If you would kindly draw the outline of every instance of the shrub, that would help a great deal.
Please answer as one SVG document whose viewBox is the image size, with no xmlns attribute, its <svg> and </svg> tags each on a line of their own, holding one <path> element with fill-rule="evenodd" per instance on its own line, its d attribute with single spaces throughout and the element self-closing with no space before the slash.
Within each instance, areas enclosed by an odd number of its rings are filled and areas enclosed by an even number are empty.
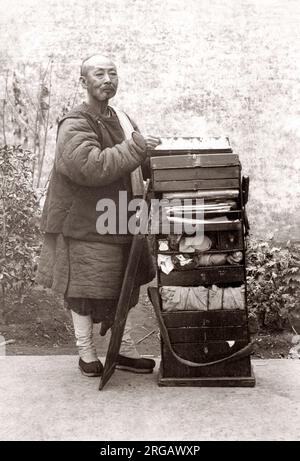
<svg viewBox="0 0 300 461">
<path fill-rule="evenodd" d="M 39 216 L 40 212 L 38 198 L 34 190 L 32 183 L 32 178 L 33 156 L 30 151 L 24 150 L 19 146 L 5 146 L 0 149 L 0 286 L 2 293 L 2 304 L 5 300 L 5 293 L 10 289 L 16 290 L 21 294 L 32 282 L 36 263 L 36 259 L 40 248 L 41 241 L 39 227 Z"/>
<path fill-rule="evenodd" d="M 248 243 L 247 256 L 248 305 L 250 314 L 254 315 L 258 318 L 259 326 L 276 330 L 281 330 L 288 326 L 290 314 L 298 308 L 300 308 L 299 302 L 300 298 L 300 265 L 299 250 L 295 245 L 291 245 L 289 242 L 285 248 L 274 246 L 271 242 L 261 241 L 250 239 Z"/>
</svg>

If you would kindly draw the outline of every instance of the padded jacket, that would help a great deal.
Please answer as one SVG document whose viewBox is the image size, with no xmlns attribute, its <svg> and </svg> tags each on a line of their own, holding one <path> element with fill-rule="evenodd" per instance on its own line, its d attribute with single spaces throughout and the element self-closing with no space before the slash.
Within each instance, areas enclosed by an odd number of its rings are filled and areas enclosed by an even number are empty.
<svg viewBox="0 0 300 461">
<path fill-rule="evenodd" d="M 54 165 L 52 171 L 42 216 L 42 231 L 49 233 L 62 234 L 66 237 L 74 238 L 79 240 L 126 243 L 132 239 L 127 235 L 100 235 L 96 230 L 96 222 L 99 214 L 96 210 L 96 205 L 99 200 L 105 198 L 111 199 L 115 202 L 118 218 L 119 214 L 118 204 L 119 200 L 119 191 L 127 191 L 128 201 L 132 198 L 130 178 L 130 173 L 146 160 L 146 142 L 140 133 L 134 132 L 131 139 L 126 140 L 123 131 L 115 114 L 111 117 L 102 117 L 92 112 L 88 105 L 84 103 L 71 111 L 59 123 Z"/>
</svg>

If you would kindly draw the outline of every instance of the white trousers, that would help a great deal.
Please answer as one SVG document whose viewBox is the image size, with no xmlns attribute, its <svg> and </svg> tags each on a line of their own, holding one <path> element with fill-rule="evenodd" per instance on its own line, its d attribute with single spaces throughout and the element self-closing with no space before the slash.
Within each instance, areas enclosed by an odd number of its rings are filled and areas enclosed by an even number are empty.
<svg viewBox="0 0 300 461">
<path fill-rule="evenodd" d="M 76 345 L 78 349 L 78 353 L 82 360 L 88 363 L 98 360 L 97 351 L 93 339 L 93 322 L 90 315 L 80 315 L 71 310 L 76 340 Z M 128 314 L 122 339 L 120 350 L 120 354 L 129 357 L 136 358 L 140 357 L 131 334 L 132 328 L 132 323 L 130 319 L 131 315 L 131 309 Z"/>
</svg>

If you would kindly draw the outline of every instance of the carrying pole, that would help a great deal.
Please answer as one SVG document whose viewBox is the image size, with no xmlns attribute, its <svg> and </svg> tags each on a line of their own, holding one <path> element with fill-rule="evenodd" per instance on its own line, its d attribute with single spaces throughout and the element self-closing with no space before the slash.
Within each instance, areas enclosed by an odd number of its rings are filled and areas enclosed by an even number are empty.
<svg viewBox="0 0 300 461">
<path fill-rule="evenodd" d="M 124 331 L 127 317 L 129 311 L 131 298 L 135 284 L 139 262 L 141 257 L 146 235 L 138 232 L 140 228 L 141 220 L 147 216 L 147 224 L 148 222 L 148 205 L 146 200 L 149 186 L 149 180 L 148 180 L 145 187 L 143 198 L 141 202 L 141 206 L 136 214 L 136 228 L 137 232 L 133 237 L 127 265 L 123 281 L 116 311 L 115 319 L 113 325 L 105 363 L 103 373 L 100 382 L 99 390 L 102 390 L 114 372 L 116 365 Z"/>
</svg>

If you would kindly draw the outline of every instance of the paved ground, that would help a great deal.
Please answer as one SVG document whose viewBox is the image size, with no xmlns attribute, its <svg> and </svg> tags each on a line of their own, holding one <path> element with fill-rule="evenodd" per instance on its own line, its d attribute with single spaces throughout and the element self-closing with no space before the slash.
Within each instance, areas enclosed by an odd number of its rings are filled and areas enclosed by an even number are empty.
<svg viewBox="0 0 300 461">
<path fill-rule="evenodd" d="M 180 440 L 300 440 L 300 361 L 288 360 L 252 360 L 258 385 L 254 388 L 162 388 L 157 386 L 157 370 L 151 375 L 138 375 L 117 371 L 103 391 L 98 391 L 98 378 L 84 378 L 77 368 L 77 356 L 11 356 L 0 358 L 1 373 L 0 380 L 0 440 Z"/>
</svg>

